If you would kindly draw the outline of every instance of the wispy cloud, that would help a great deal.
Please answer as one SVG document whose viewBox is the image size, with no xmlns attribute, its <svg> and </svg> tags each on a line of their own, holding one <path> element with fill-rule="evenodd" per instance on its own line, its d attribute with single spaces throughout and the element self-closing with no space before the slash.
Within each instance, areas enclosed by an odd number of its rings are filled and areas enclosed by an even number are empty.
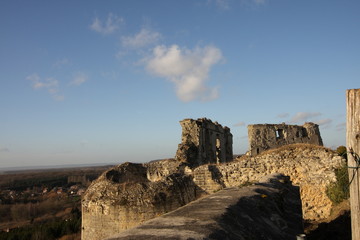
<svg viewBox="0 0 360 240">
<path fill-rule="evenodd" d="M 174 45 L 167 47 L 162 45 L 154 48 L 152 54 L 149 58 L 144 59 L 148 71 L 153 74 L 164 78 L 174 83 L 176 89 L 176 93 L 179 99 L 185 102 L 196 100 L 206 101 L 216 99 L 218 96 L 218 89 L 215 87 L 207 87 L 205 84 L 208 79 L 210 70 L 213 65 L 219 63 L 223 57 L 221 50 L 213 46 L 206 46 L 202 48 L 199 47 L 192 50 L 186 49 L 181 49 L 178 45 Z"/>
<path fill-rule="evenodd" d="M 245 122 L 241 121 L 237 123 L 233 126 L 238 127 L 245 126 L 246 125 Z"/>
<path fill-rule="evenodd" d="M 281 113 L 277 115 L 277 118 L 285 118 L 289 117 L 289 113 Z"/>
<path fill-rule="evenodd" d="M 323 128 L 327 128 L 330 127 L 331 123 L 332 123 L 332 119 L 326 118 L 328 119 L 322 119 L 314 122 L 317 124 L 323 127 Z"/>
<path fill-rule="evenodd" d="M 103 22 L 97 17 L 92 21 L 94 22 L 90 25 L 90 29 L 91 29 L 102 34 L 110 34 L 114 32 L 119 29 L 121 25 L 124 21 L 123 18 L 117 16 L 109 12 L 107 20 Z"/>
<path fill-rule="evenodd" d="M 32 86 L 34 89 L 38 89 L 45 88 L 49 90 L 50 91 L 52 91 L 58 87 L 58 82 L 56 79 L 52 78 L 46 78 L 45 80 L 41 80 L 38 74 L 34 73 L 34 74 L 28 76 L 26 79 L 31 81 L 32 82 Z"/>
<path fill-rule="evenodd" d="M 80 72 L 76 74 L 73 79 L 70 83 L 69 85 L 76 86 L 78 86 L 84 83 L 88 80 L 88 76 L 85 74 Z"/>
<path fill-rule="evenodd" d="M 296 123 L 308 121 L 309 119 L 320 116 L 322 114 L 318 112 L 299 112 L 297 113 L 291 118 L 290 122 L 292 123 Z"/>
<path fill-rule="evenodd" d="M 47 91 L 55 100 L 60 101 L 64 100 L 64 96 L 60 94 L 59 93 L 59 83 L 57 79 L 51 77 L 43 79 L 40 78 L 38 74 L 34 73 L 34 74 L 27 76 L 26 79 L 32 82 L 32 88 L 36 90 L 44 89 L 48 90 Z"/>
<path fill-rule="evenodd" d="M 142 28 L 139 33 L 136 34 L 132 36 L 125 36 L 121 38 L 121 42 L 123 47 L 130 48 L 140 48 L 148 46 L 154 44 L 156 44 L 161 38 L 162 37 L 160 33 L 146 28 Z"/>
</svg>

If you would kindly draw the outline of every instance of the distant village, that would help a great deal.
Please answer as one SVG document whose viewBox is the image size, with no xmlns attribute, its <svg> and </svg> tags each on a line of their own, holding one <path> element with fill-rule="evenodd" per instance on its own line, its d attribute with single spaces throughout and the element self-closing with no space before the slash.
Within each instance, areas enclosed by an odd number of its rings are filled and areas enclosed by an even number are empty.
<svg viewBox="0 0 360 240">
<path fill-rule="evenodd" d="M 56 197 L 60 198 L 67 197 L 74 197 L 81 196 L 85 191 L 87 187 L 80 183 L 76 183 L 68 187 L 54 187 L 50 189 L 47 187 L 37 187 L 27 188 L 26 190 L 22 190 L 0 189 L 0 204 L 24 203 L 31 202 L 37 202 L 39 197 L 46 198 L 52 198 Z"/>
</svg>

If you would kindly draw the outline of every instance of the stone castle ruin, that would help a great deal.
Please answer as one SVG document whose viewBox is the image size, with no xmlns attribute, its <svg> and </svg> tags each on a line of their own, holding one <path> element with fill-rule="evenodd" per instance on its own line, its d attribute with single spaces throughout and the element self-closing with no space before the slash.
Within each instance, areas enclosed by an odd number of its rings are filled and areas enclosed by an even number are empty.
<svg viewBox="0 0 360 240">
<path fill-rule="evenodd" d="M 275 125 L 249 125 L 249 131 L 250 149 L 251 155 L 233 159 L 232 146 L 232 136 L 230 129 L 208 119 L 202 118 L 197 120 L 185 119 L 180 122 L 182 129 L 182 141 L 179 145 L 174 159 L 161 160 L 140 164 L 123 163 L 106 171 L 96 180 L 92 182 L 82 198 L 82 240 L 98 240 L 107 238 L 137 226 L 148 220 L 155 218 L 188 204 L 207 194 L 212 194 L 222 189 L 237 188 L 241 185 L 259 181 L 265 175 L 279 173 L 290 177 L 291 182 L 300 188 L 303 218 L 307 220 L 318 220 L 329 216 L 332 204 L 325 192 L 327 186 L 336 181 L 335 170 L 343 164 L 343 159 L 333 151 L 317 145 L 322 145 L 318 124 L 306 123 L 302 126 L 287 125 L 283 124 Z M 267 149 L 279 148 L 266 154 L 257 155 Z M 283 148 L 279 147 L 287 144 L 292 144 Z M 308 143 L 306 144 L 293 144 L 294 143 Z M 261 199 L 261 196 L 254 196 Z"/>
<path fill-rule="evenodd" d="M 188 164 L 193 167 L 199 166 L 205 164 L 217 164 L 232 161 L 233 157 L 232 144 L 232 135 L 228 127 L 224 127 L 216 122 L 214 124 L 211 120 L 204 118 L 200 118 L 196 120 L 186 119 L 180 121 L 182 128 L 182 142 L 179 144 L 175 159 Z"/>
<path fill-rule="evenodd" d="M 248 125 L 249 154 L 252 156 L 255 156 L 264 151 L 271 149 L 280 147 L 285 145 L 299 143 L 305 143 L 323 146 L 323 144 L 318 125 L 310 122 L 306 122 L 303 126 L 294 125 L 278 124 L 262 124 Z"/>
</svg>

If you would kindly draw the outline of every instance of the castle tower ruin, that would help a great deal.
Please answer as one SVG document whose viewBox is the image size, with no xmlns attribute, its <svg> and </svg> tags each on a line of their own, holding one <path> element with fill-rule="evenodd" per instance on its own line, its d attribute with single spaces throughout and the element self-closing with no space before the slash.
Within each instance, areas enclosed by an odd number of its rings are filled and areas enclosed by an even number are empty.
<svg viewBox="0 0 360 240">
<path fill-rule="evenodd" d="M 196 120 L 192 119 L 185 119 L 180 122 L 182 129 L 182 141 L 178 148 L 175 158 L 176 160 L 188 163 L 190 166 L 195 167 L 204 164 L 212 163 L 216 164 L 224 162 L 232 161 L 233 157 L 232 142 L 232 135 L 228 127 L 224 127 L 218 123 L 205 118 L 200 118 Z"/>
<path fill-rule="evenodd" d="M 318 145 L 323 146 L 323 144 L 318 125 L 310 122 L 306 122 L 303 126 L 293 125 L 288 125 L 284 123 L 280 124 L 262 124 L 248 125 L 249 151 L 250 155 L 254 156 L 266 150 L 279 147 L 285 145 L 297 143 L 305 143 Z"/>
</svg>

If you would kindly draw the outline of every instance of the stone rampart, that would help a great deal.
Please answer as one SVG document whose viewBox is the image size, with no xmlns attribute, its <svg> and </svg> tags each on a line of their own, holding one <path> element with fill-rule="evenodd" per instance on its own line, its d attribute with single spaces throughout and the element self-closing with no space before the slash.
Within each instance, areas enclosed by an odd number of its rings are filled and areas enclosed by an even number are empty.
<svg viewBox="0 0 360 240">
<path fill-rule="evenodd" d="M 279 173 L 289 176 L 293 184 L 300 187 L 300 192 L 302 203 L 303 217 L 307 220 L 319 220 L 329 216 L 332 204 L 325 192 L 327 186 L 331 183 L 337 181 L 334 170 L 343 164 L 343 159 L 333 151 L 320 146 L 304 144 L 295 144 L 268 151 L 254 157 L 245 156 L 232 162 L 217 164 L 207 164 L 194 168 L 190 168 L 182 163 L 171 159 L 143 164 L 135 164 L 125 163 L 107 171 L 91 184 L 84 196 L 82 203 L 83 219 L 82 240 L 99 240 L 137 226 L 145 221 L 164 214 L 197 199 L 201 196 L 214 193 L 225 188 L 242 186 L 250 183 L 259 181 L 265 175 Z"/>
<path fill-rule="evenodd" d="M 238 240 L 249 239 L 258 240 L 269 239 L 284 240 L 295 239 L 297 234 L 302 233 L 302 226 L 301 203 L 299 195 L 299 188 L 294 186 L 289 182 L 289 178 L 282 175 L 277 174 L 262 178 L 259 183 L 251 186 L 241 188 L 235 187 L 219 191 L 216 193 L 193 202 L 172 212 L 146 222 L 138 227 L 125 231 L 107 239 L 110 240 L 153 240 L 164 239 L 181 240 L 185 239 L 200 240 L 206 239 L 221 240 L 225 239 L 230 240 Z"/>
<path fill-rule="evenodd" d="M 82 239 L 87 240 L 100 240 L 140 224 L 145 221 L 176 209 L 200 197 L 203 192 L 192 180 L 192 177 L 182 174 L 177 168 L 179 162 L 172 160 L 166 160 L 142 164 L 124 163 L 105 172 L 95 181 L 88 188 L 82 200 Z"/>
<path fill-rule="evenodd" d="M 223 164 L 210 166 L 204 165 L 194 169 L 192 173 L 196 184 L 208 193 L 212 193 L 225 187 L 232 187 L 247 184 L 250 182 L 255 182 L 265 175 L 276 173 L 280 173 L 289 176 L 292 182 L 296 185 L 300 187 L 301 197 L 303 205 L 303 213 L 304 219 L 311 220 L 317 220 L 325 218 L 330 215 L 332 204 L 325 192 L 327 186 L 331 183 L 336 181 L 335 170 L 344 164 L 344 160 L 331 150 L 320 146 L 304 144 L 294 144 L 265 152 L 255 157 L 243 157 L 236 161 Z"/>
<path fill-rule="evenodd" d="M 262 124 L 248 125 L 249 152 L 252 157 L 264 151 L 271 149 L 280 147 L 285 145 L 299 143 L 306 143 L 311 144 L 318 145 L 322 146 L 323 144 L 318 125 L 310 122 L 303 124 L 303 126 L 282 124 Z"/>
</svg>

